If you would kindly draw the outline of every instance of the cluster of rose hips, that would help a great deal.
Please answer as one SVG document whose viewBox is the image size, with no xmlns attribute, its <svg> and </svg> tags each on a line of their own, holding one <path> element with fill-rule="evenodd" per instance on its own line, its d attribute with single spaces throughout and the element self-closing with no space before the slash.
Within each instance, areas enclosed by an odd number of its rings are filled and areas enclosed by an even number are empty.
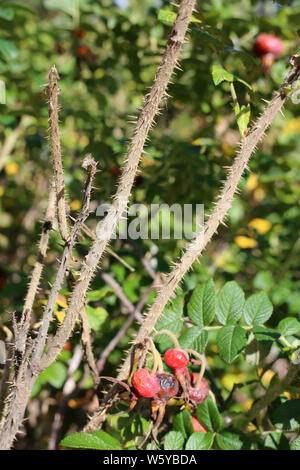
<svg viewBox="0 0 300 470">
<path fill-rule="evenodd" d="M 198 352 L 189 349 L 185 350 L 181 349 L 175 336 L 167 330 L 161 330 L 158 334 L 167 334 L 173 340 L 175 347 L 165 351 L 163 358 L 166 366 L 172 369 L 173 373 L 165 372 L 162 358 L 155 346 L 152 338 L 147 338 L 150 345 L 149 351 L 154 359 L 152 370 L 150 370 L 143 364 L 135 370 L 131 377 L 131 388 L 128 384 L 109 377 L 104 378 L 118 383 L 124 387 L 131 396 L 131 403 L 129 409 L 130 411 L 141 401 L 149 399 L 152 419 L 145 442 L 149 436 L 151 432 L 156 442 L 156 431 L 162 423 L 167 405 L 178 404 L 193 411 L 199 404 L 203 403 L 211 392 L 208 384 L 206 380 L 203 376 L 205 369 L 205 363 L 202 357 Z M 207 432 L 199 422 L 196 417 L 192 416 L 192 423 L 195 431 Z M 201 366 L 200 373 L 189 372 L 188 367 L 188 364 Z"/>
</svg>

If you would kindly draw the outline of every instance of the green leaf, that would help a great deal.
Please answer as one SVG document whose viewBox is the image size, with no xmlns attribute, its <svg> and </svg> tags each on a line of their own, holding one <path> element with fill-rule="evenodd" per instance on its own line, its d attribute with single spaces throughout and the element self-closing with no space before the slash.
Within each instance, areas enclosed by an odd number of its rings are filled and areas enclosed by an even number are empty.
<svg viewBox="0 0 300 470">
<path fill-rule="evenodd" d="M 287 336 L 297 334 L 300 330 L 300 321 L 297 319 L 293 317 L 287 317 L 280 321 L 278 325 L 278 330 L 281 334 L 282 335 Z"/>
<path fill-rule="evenodd" d="M 225 69 L 218 65 L 213 65 L 212 68 L 212 76 L 214 83 L 216 86 L 222 82 L 223 81 L 233 82 L 234 80 L 234 75 L 226 71 Z"/>
<path fill-rule="evenodd" d="M 266 437 L 264 441 L 264 448 L 268 449 L 279 450 L 289 450 L 289 443 L 287 439 L 282 432 L 275 431 L 271 431 Z"/>
<path fill-rule="evenodd" d="M 51 385 L 56 388 L 59 389 L 62 387 L 67 377 L 67 369 L 66 365 L 59 361 L 55 361 L 57 362 L 52 363 L 45 371 L 40 374 L 39 379 L 42 383 L 48 382 Z"/>
<path fill-rule="evenodd" d="M 209 431 L 219 431 L 223 424 L 223 420 L 222 416 L 219 412 L 217 407 L 212 400 L 210 396 L 206 400 L 197 407 L 196 414 L 197 418 L 202 425 Z"/>
<path fill-rule="evenodd" d="M 270 341 L 274 343 L 276 343 L 279 338 L 280 338 L 280 334 L 275 330 L 270 328 L 266 328 L 261 326 L 255 326 L 252 331 L 255 337 L 258 341 Z"/>
<path fill-rule="evenodd" d="M 2 39 L 0 39 L 0 51 L 2 55 L 5 59 L 9 61 L 17 58 L 19 53 L 19 52 L 15 45 L 10 41 Z"/>
<path fill-rule="evenodd" d="M 175 21 L 177 15 L 176 12 L 174 12 L 170 10 L 166 10 L 160 9 L 158 13 L 158 20 L 162 22 L 167 25 L 172 25 Z M 190 20 L 190 22 L 197 23 L 202 23 L 202 21 L 194 16 L 192 16 Z"/>
<path fill-rule="evenodd" d="M 292 450 L 300 450 L 300 436 L 296 437 L 292 442 L 290 448 Z"/>
<path fill-rule="evenodd" d="M 246 135 L 246 133 L 250 119 L 251 111 L 250 104 L 246 105 L 248 106 L 242 105 L 240 108 L 237 114 L 237 122 L 242 140 Z"/>
<path fill-rule="evenodd" d="M 108 287 L 103 287 L 103 288 L 96 290 L 87 292 L 87 301 L 96 302 L 103 298 L 104 297 L 109 293 L 110 293 L 114 292 L 112 288 Z"/>
<path fill-rule="evenodd" d="M 63 439 L 60 443 L 60 445 L 68 447 L 77 448 L 95 449 L 102 450 L 121 450 L 121 445 L 119 441 L 102 430 L 98 430 L 91 433 L 87 433 L 81 432 L 69 435 Z"/>
<path fill-rule="evenodd" d="M 280 405 L 274 412 L 272 420 L 273 424 L 279 429 L 289 430 L 293 430 L 300 426 L 300 399 L 294 399 L 292 400 L 288 400 Z"/>
<path fill-rule="evenodd" d="M 87 306 L 86 308 L 86 312 L 88 319 L 90 327 L 95 331 L 98 331 L 103 323 L 104 323 L 108 316 L 108 313 L 104 308 L 100 307 L 92 308 L 94 307 Z"/>
<path fill-rule="evenodd" d="M 247 325 L 256 325 L 261 324 L 267 321 L 271 316 L 273 311 L 273 307 L 271 303 L 267 294 L 262 291 L 252 295 L 246 300 L 244 308 L 244 315 Z"/>
<path fill-rule="evenodd" d="M 181 432 L 181 433 L 186 440 L 194 431 L 191 416 L 189 412 L 185 409 L 175 415 L 173 419 L 173 426 L 175 430 Z"/>
<path fill-rule="evenodd" d="M 184 442 L 184 438 L 181 432 L 175 431 L 171 431 L 165 436 L 164 445 L 164 450 L 180 450 L 183 448 Z"/>
<path fill-rule="evenodd" d="M 174 23 L 177 15 L 175 12 L 167 10 L 160 9 L 158 13 L 158 20 L 164 23 L 164 24 L 171 25 Z"/>
<path fill-rule="evenodd" d="M 221 450 L 239 450 L 242 448 L 243 444 L 242 440 L 241 440 L 239 435 L 229 432 L 224 432 L 220 434 L 218 432 L 216 435 L 216 441 Z"/>
<path fill-rule="evenodd" d="M 247 343 L 247 338 L 246 331 L 240 326 L 229 325 L 224 327 L 218 332 L 217 339 L 217 345 L 220 356 L 225 362 L 230 363 L 234 361 L 243 350 Z"/>
<path fill-rule="evenodd" d="M 2 5 L 4 6 L 0 6 L 0 18 L 5 19 L 3 20 L 11 21 L 14 17 L 14 10 L 10 6 Z"/>
<path fill-rule="evenodd" d="M 235 324 L 241 317 L 244 305 L 244 293 L 235 281 L 230 281 L 225 284 L 219 292 L 217 298 L 217 312 L 216 310 L 217 317 L 220 323 L 224 325 L 227 324 Z"/>
<path fill-rule="evenodd" d="M 184 296 L 177 296 L 175 300 L 173 301 L 171 306 L 166 307 L 163 312 L 163 313 L 155 325 L 155 329 L 158 331 L 164 329 L 168 330 L 177 335 L 181 331 L 183 324 L 183 314 Z M 168 336 L 164 334 L 155 337 L 155 341 L 162 345 L 169 345 L 166 347 L 171 347 L 172 343 Z"/>
<path fill-rule="evenodd" d="M 198 432 L 194 432 L 189 438 L 186 444 L 185 449 L 188 450 L 209 450 L 212 446 L 214 438 L 214 437 L 213 433 L 209 432 L 208 433 Z"/>
<path fill-rule="evenodd" d="M 263 342 L 257 340 L 254 335 L 253 332 L 250 332 L 247 344 L 245 348 L 245 359 L 247 363 L 256 366 L 267 356 L 270 350 L 272 344 Z"/>
<path fill-rule="evenodd" d="M 180 346 L 184 349 L 193 349 L 197 351 L 201 354 L 203 354 L 208 341 L 208 332 L 198 327 L 199 326 L 195 326 L 186 329 L 182 334 L 179 339 Z"/>
<path fill-rule="evenodd" d="M 202 327 L 207 326 L 213 321 L 215 313 L 216 305 L 216 291 L 214 283 L 212 279 L 211 279 L 199 287 L 195 288 L 189 301 L 187 305 L 187 309 L 188 315 L 191 320 L 194 324 Z"/>
</svg>

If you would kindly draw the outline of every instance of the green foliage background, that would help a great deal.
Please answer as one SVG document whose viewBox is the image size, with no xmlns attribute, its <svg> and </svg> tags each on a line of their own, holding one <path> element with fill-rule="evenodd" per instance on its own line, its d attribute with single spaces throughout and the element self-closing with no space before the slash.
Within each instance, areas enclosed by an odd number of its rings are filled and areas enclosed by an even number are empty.
<svg viewBox="0 0 300 470">
<path fill-rule="evenodd" d="M 0 2 L 0 78 L 6 85 L 6 104 L 1 104 L 0 133 L 2 143 L 25 117 L 24 130 L 3 163 L 0 175 L 1 323 L 9 326 L 9 312 L 21 309 L 29 277 L 34 263 L 47 197 L 47 184 L 50 171 L 49 151 L 47 139 L 48 111 L 43 89 L 50 66 L 55 63 L 60 75 L 61 97 L 61 139 L 63 148 L 66 188 L 73 215 L 78 211 L 84 177 L 81 162 L 85 153 L 91 152 L 101 170 L 97 175 L 88 225 L 94 228 L 98 220 L 94 212 L 100 202 L 108 202 L 116 187 L 121 166 L 132 131 L 131 116 L 136 114 L 152 81 L 170 30 L 169 17 L 164 11 L 177 11 L 168 1 L 131 0 L 125 9 L 110 0 L 47 0 L 29 2 Z M 281 83 L 290 56 L 299 50 L 300 0 L 281 6 L 270 1 L 201 1 L 199 10 L 190 26 L 189 42 L 184 46 L 178 70 L 168 91 L 172 97 L 162 103 L 162 112 L 151 134 L 130 201 L 148 204 L 204 204 L 208 214 L 225 178 L 225 167 L 232 164 L 239 139 L 239 129 L 232 106 L 229 82 L 225 80 L 216 85 L 213 68 L 222 67 L 239 79 L 234 84 L 240 105 L 251 111 L 251 121 L 261 112 L 264 102 Z M 237 280 L 247 296 L 261 290 L 269 295 L 275 310 L 267 325 L 272 328 L 287 316 L 298 319 L 300 308 L 299 234 L 300 230 L 300 106 L 290 102 L 282 115 L 277 116 L 264 141 L 250 162 L 250 170 L 241 183 L 227 222 L 182 285 L 183 293 L 189 295 L 192 289 L 213 277 L 218 290 L 228 281 Z M 112 289 L 96 276 L 89 295 L 88 315 L 93 329 L 95 354 L 96 358 L 127 319 L 122 306 Z M 59 360 L 39 378 L 32 397 L 41 407 L 41 401 L 53 399 L 55 404 L 44 417 L 39 415 L 39 426 L 32 430 L 23 446 L 47 448 L 53 414 L 61 399 L 61 390 L 67 377 L 67 362 L 73 351 L 63 351 Z M 131 272 L 109 255 L 104 256 L 101 267 L 114 277 L 132 303 L 136 304 L 152 282 L 142 265 L 137 249 L 128 243 L 115 240 L 111 247 L 136 270 Z M 228 366 L 216 353 L 215 338 L 212 334 L 207 351 L 211 373 L 227 398 L 234 382 L 244 382 L 255 378 L 255 369 L 240 358 Z M 284 42 L 284 54 L 273 66 L 268 77 L 261 77 L 260 60 L 252 55 L 253 42 L 259 31 L 277 34 Z M 171 261 L 176 260 L 185 244 L 182 240 L 137 240 L 144 253 L 152 251 L 153 267 L 160 272 L 167 272 Z M 41 291 L 35 303 L 35 322 L 39 323 L 49 282 L 53 281 L 60 249 L 58 233 L 53 233 Z M 88 399 L 68 410 L 61 434 L 80 429 L 90 405 Z M 106 362 L 104 373 L 113 377 L 137 325 L 133 325 Z M 83 399 L 92 384 L 83 365 L 75 374 L 75 380 L 81 384 L 77 399 Z M 257 218 L 269 222 L 267 231 L 251 228 L 248 223 Z M 253 248 L 241 248 L 238 236 L 254 239 Z M 243 401 L 233 403 L 233 412 L 247 409 Z M 79 335 L 74 334 L 71 340 L 73 348 L 79 342 Z M 67 284 L 62 292 L 67 302 L 70 293 Z M 245 401 L 254 397 L 246 386 Z M 86 239 L 81 244 L 87 250 L 90 242 Z M 54 332 L 60 319 L 56 319 L 52 326 Z M 149 296 L 148 303 L 153 301 L 154 293 Z M 78 259 L 83 253 L 78 248 Z M 78 266 L 75 259 L 74 272 Z"/>
</svg>

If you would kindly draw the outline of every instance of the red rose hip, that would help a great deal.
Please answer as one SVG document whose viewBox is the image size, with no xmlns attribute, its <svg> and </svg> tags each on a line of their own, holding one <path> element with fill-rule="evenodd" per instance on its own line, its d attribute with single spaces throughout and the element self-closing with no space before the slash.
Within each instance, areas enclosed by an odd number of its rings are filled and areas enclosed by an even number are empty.
<svg viewBox="0 0 300 470">
<path fill-rule="evenodd" d="M 138 394 L 142 397 L 151 398 L 155 396 L 158 392 L 160 387 L 158 378 L 154 375 L 147 369 L 137 369 L 134 373 L 131 379 L 132 385 Z"/>
<path fill-rule="evenodd" d="M 196 385 L 199 374 L 197 373 L 193 373 L 191 374 L 190 375 L 191 379 L 192 387 L 189 388 L 189 390 L 188 394 L 190 399 L 197 404 L 200 404 L 205 401 L 209 394 L 210 389 L 208 383 L 204 377 L 202 377 L 202 378 L 198 385 Z"/>
<path fill-rule="evenodd" d="M 208 431 L 206 430 L 195 416 L 193 416 L 191 417 L 193 426 L 195 432 L 202 432 L 207 433 Z"/>
<path fill-rule="evenodd" d="M 166 365 L 173 369 L 180 369 L 186 366 L 188 362 L 188 361 L 187 357 L 184 352 L 178 349 L 170 349 L 165 352 L 164 357 L 164 358 Z"/>
<path fill-rule="evenodd" d="M 178 382 L 175 377 L 171 374 L 165 373 L 158 373 L 157 377 L 159 381 L 159 385 L 160 387 L 158 392 L 157 395 L 159 398 L 167 400 L 175 396 L 178 392 L 179 386 Z"/>
<path fill-rule="evenodd" d="M 271 54 L 274 58 L 278 57 L 282 54 L 283 50 L 283 43 L 281 39 L 275 36 L 270 34 L 263 33 L 258 35 L 255 41 L 253 48 L 253 52 L 256 56 L 261 57 L 267 54 Z"/>
</svg>

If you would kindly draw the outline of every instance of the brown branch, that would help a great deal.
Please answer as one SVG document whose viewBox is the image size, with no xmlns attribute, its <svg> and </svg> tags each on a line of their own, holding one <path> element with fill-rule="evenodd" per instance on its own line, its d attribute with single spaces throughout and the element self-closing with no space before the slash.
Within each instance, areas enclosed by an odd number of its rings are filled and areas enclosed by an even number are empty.
<svg viewBox="0 0 300 470">
<path fill-rule="evenodd" d="M 81 337 L 85 355 L 90 372 L 92 376 L 95 388 L 99 383 L 99 374 L 97 368 L 96 362 L 93 354 L 92 347 L 91 334 L 91 330 L 86 313 L 84 309 L 80 312 L 80 316 L 82 327 L 82 335 Z"/>
<path fill-rule="evenodd" d="M 12 130 L 8 136 L 5 139 L 0 151 L 0 172 L 6 163 L 7 159 L 10 155 L 16 143 L 16 142 L 22 133 L 25 129 L 30 120 L 30 116 L 22 116 L 16 128 Z"/>
<path fill-rule="evenodd" d="M 45 344 L 49 325 L 52 319 L 52 315 L 59 291 L 61 289 L 66 271 L 69 265 L 75 243 L 83 222 L 85 221 L 89 214 L 89 207 L 93 181 L 96 171 L 96 163 L 90 155 L 87 155 L 84 159 L 82 167 L 89 170 L 87 176 L 84 191 L 84 195 L 82 207 L 78 217 L 73 226 L 63 251 L 59 268 L 53 285 L 50 292 L 46 308 L 44 312 L 42 321 L 36 341 L 35 349 L 32 358 L 32 363 L 34 367 L 38 367 L 42 370 L 47 367 L 43 364 L 43 358 L 40 362 Z M 52 355 L 52 346 L 50 345 L 48 349 L 48 355 Z M 64 328 L 64 324 L 59 328 Z"/>
<path fill-rule="evenodd" d="M 52 179 L 50 185 L 48 204 L 39 245 L 37 259 L 34 266 L 25 301 L 20 322 L 15 325 L 15 349 L 21 357 L 24 353 L 26 345 L 27 336 L 30 324 L 33 303 L 39 286 L 41 275 L 42 275 L 44 259 L 47 252 L 50 234 L 52 229 L 55 218 L 55 203 L 56 199 L 55 194 L 55 188 L 54 179 Z"/>
<path fill-rule="evenodd" d="M 128 318 L 116 335 L 110 342 L 102 352 L 97 364 L 98 373 L 101 373 L 105 365 L 107 359 L 109 355 L 115 348 L 122 338 L 126 333 L 128 329 L 136 318 L 137 314 L 141 315 L 141 311 L 147 301 L 148 298 L 154 287 L 154 283 L 150 287 L 144 294 L 138 303 L 133 309 L 130 314 Z"/>
<path fill-rule="evenodd" d="M 168 40 L 164 54 L 149 94 L 146 97 L 140 114 L 138 118 L 133 136 L 129 145 L 127 156 L 118 188 L 112 205 L 96 231 L 97 237 L 93 243 L 80 272 L 79 278 L 73 291 L 69 308 L 64 320 L 63 327 L 59 329 L 52 342 L 52 355 L 46 353 L 42 366 L 47 367 L 59 353 L 62 345 L 70 335 L 76 320 L 84 304 L 86 295 L 91 281 L 96 271 L 99 262 L 115 230 L 120 219 L 126 210 L 143 148 L 149 132 L 154 123 L 154 118 L 158 114 L 161 101 L 166 94 L 167 87 L 176 65 L 180 48 L 183 43 L 187 29 L 195 4 L 195 0 L 181 0 L 177 17 Z"/>
<path fill-rule="evenodd" d="M 291 70 L 283 84 L 266 107 L 262 115 L 253 126 L 250 133 L 242 142 L 239 150 L 215 205 L 204 227 L 204 231 L 199 230 L 194 240 L 188 245 L 186 250 L 177 264 L 175 264 L 174 268 L 165 279 L 160 289 L 156 298 L 144 320 L 124 363 L 119 372 L 118 376 L 118 380 L 126 380 L 130 372 L 131 356 L 134 347 L 138 344 L 143 344 L 154 329 L 156 324 L 169 300 L 186 273 L 198 259 L 201 254 L 216 232 L 219 226 L 224 220 L 230 208 L 233 197 L 251 156 L 255 150 L 257 145 L 261 139 L 277 113 L 283 106 L 287 99 L 285 91 L 286 87 L 290 87 L 300 76 L 300 55 L 294 55 L 290 62 Z M 114 385 L 107 394 L 99 411 L 95 413 L 90 422 L 85 428 L 90 431 L 98 428 L 105 419 L 107 410 L 113 401 L 113 399 L 115 389 Z"/>
<path fill-rule="evenodd" d="M 68 230 L 66 210 L 65 191 L 63 167 L 62 163 L 61 146 L 60 141 L 58 112 L 59 108 L 58 101 L 58 96 L 60 93 L 60 89 L 58 85 L 59 76 L 55 66 L 52 66 L 48 78 L 49 81 L 48 85 L 49 107 L 49 120 L 50 126 L 49 130 L 50 136 L 50 143 L 53 167 L 54 171 L 57 202 L 58 216 L 58 220 L 61 237 L 66 241 L 68 237 Z"/>
<path fill-rule="evenodd" d="M 51 290 L 38 334 L 34 344 L 30 345 L 18 368 L 17 374 L 14 381 L 11 385 L 9 394 L 6 399 L 5 408 L 1 419 L 0 442 L 0 449 L 10 449 L 16 434 L 23 419 L 29 397 L 33 386 L 38 375 L 44 368 L 41 359 L 47 336 L 48 330 L 57 296 L 62 284 L 72 253 L 72 249 L 75 245 L 76 239 L 82 224 L 89 214 L 89 204 L 93 180 L 96 170 L 96 163 L 88 154 L 83 161 L 83 168 L 89 168 L 84 191 L 84 198 L 82 208 L 78 217 L 73 226 L 63 251 L 61 262 L 58 270 L 57 275 Z M 29 363 L 29 354 L 34 345 L 31 361 Z M 48 352 L 51 356 L 51 345 Z"/>
</svg>

